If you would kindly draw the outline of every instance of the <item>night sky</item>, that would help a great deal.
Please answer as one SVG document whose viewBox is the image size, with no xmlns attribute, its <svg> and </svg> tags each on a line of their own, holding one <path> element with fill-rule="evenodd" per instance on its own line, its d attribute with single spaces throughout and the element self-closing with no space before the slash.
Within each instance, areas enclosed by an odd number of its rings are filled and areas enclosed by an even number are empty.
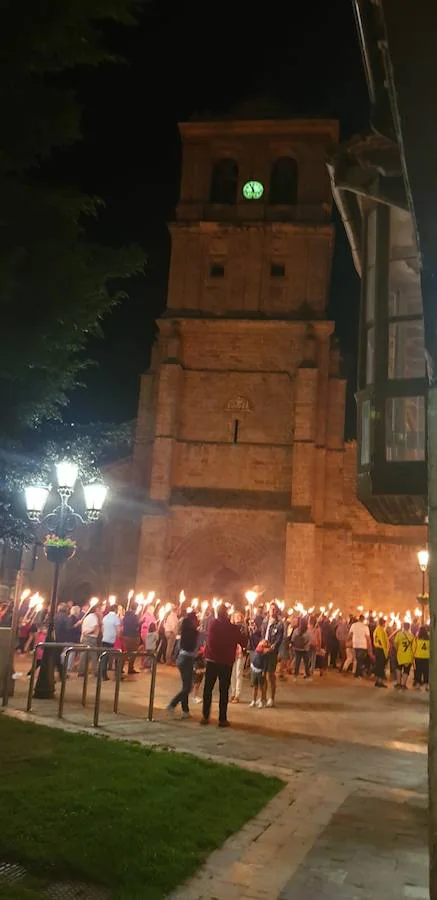
<svg viewBox="0 0 437 900">
<path fill-rule="evenodd" d="M 70 421 L 124 421 L 136 417 L 139 374 L 147 368 L 150 348 L 155 331 L 154 320 L 164 309 L 170 245 L 165 223 L 171 219 L 179 195 L 180 150 L 177 123 L 205 110 L 217 114 L 252 96 L 268 92 L 288 106 L 291 115 L 338 117 L 343 138 L 366 127 L 368 116 L 367 94 L 350 0 L 322 0 L 305 6 L 273 0 L 258 7 L 245 1 L 210 4 L 196 0 L 162 1 L 146 4 L 137 29 L 110 29 L 111 46 L 128 61 L 124 66 L 107 66 L 82 78 L 78 91 L 83 103 L 85 141 L 64 155 L 61 164 L 68 179 L 104 199 L 106 207 L 95 230 L 96 237 L 115 245 L 135 241 L 145 247 L 148 257 L 147 275 L 130 283 L 130 297 L 103 322 L 104 340 L 91 342 L 88 353 L 99 365 L 88 372 L 86 388 L 74 391 L 66 418 Z M 347 432 L 350 437 L 354 429 L 353 394 L 356 358 L 359 286 L 342 226 L 338 223 L 329 315 L 334 317 L 350 385 Z"/>
</svg>

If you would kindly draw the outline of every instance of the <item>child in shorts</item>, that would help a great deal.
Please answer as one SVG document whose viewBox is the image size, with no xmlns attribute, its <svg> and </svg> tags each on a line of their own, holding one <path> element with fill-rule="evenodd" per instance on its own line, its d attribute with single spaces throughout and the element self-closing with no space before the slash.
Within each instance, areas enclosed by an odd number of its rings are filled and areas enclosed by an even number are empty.
<svg viewBox="0 0 437 900">
<path fill-rule="evenodd" d="M 268 658 L 268 654 L 271 649 L 270 643 L 264 639 L 259 642 L 253 655 L 251 661 L 251 683 L 253 690 L 252 700 L 248 706 L 261 708 L 265 705 L 262 699 L 262 690 L 265 681 Z"/>
</svg>

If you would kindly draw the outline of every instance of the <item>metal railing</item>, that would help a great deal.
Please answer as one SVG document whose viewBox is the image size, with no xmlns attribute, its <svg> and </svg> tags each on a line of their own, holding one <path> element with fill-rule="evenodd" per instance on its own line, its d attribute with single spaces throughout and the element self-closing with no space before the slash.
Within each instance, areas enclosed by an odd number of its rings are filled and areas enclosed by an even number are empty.
<svg viewBox="0 0 437 900">
<path fill-rule="evenodd" d="M 64 710 L 69 659 L 72 654 L 85 654 L 85 667 L 83 675 L 83 681 L 81 701 L 82 706 L 86 708 L 88 687 L 90 654 L 98 654 L 97 665 L 97 674 L 93 721 L 94 727 L 98 727 L 99 723 L 101 696 L 101 688 L 105 663 L 111 658 L 116 660 L 115 673 L 115 688 L 113 706 L 113 712 L 117 714 L 119 710 L 120 687 L 123 674 L 123 667 L 126 660 L 131 660 L 139 657 L 151 660 L 151 675 L 147 716 L 148 721 L 153 720 L 155 690 L 156 686 L 157 660 L 156 652 L 148 651 L 124 651 L 107 648 L 103 650 L 101 646 L 71 645 L 65 643 L 43 642 L 36 645 L 34 649 L 29 684 L 26 711 L 31 712 L 37 662 L 38 651 L 44 648 L 56 649 L 65 652 L 62 666 L 61 687 L 58 706 L 58 718 L 62 719 Z"/>
<path fill-rule="evenodd" d="M 86 668 L 84 674 L 84 680 L 82 694 L 82 705 L 86 707 L 86 700 L 88 681 L 89 655 L 91 653 L 102 654 L 102 648 L 88 646 L 81 644 L 74 645 L 63 642 L 40 642 L 34 647 L 31 667 L 26 711 L 31 712 L 35 678 L 38 659 L 37 658 L 38 651 L 45 648 L 54 650 L 67 651 L 66 656 L 68 652 L 77 654 L 86 653 Z M 64 659 L 61 680 L 63 683 L 66 679 L 67 672 L 65 657 Z M 61 686 L 61 696 L 62 694 L 62 684 Z M 64 696 L 65 694 L 65 685 L 64 687 Z"/>
<path fill-rule="evenodd" d="M 151 651 L 125 652 L 110 649 L 104 651 L 99 658 L 95 699 L 93 723 L 93 727 L 98 727 L 99 723 L 101 692 L 101 688 L 104 666 L 106 659 L 112 656 L 116 658 L 115 679 L 115 688 L 113 708 L 114 713 L 118 713 L 119 709 L 119 697 L 123 666 L 125 661 L 134 659 L 138 657 L 151 660 L 151 674 L 147 720 L 153 721 L 154 701 L 156 683 L 157 659 L 156 654 Z"/>
<path fill-rule="evenodd" d="M 58 718 L 62 718 L 64 705 L 65 701 L 66 685 L 69 669 L 68 665 L 71 654 L 79 654 L 83 653 L 85 656 L 85 666 L 83 674 L 81 705 L 85 708 L 87 704 L 87 695 L 89 675 L 89 659 L 90 653 L 98 654 L 98 660 L 101 656 L 103 652 L 101 646 L 88 646 L 80 645 L 65 645 L 65 654 L 62 669 L 61 684 L 61 688 L 58 709 Z"/>
</svg>

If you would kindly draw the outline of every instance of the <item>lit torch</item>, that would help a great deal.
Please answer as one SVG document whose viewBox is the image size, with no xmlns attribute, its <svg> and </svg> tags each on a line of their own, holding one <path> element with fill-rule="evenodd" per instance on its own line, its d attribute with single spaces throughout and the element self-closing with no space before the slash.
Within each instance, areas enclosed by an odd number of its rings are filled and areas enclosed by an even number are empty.
<svg viewBox="0 0 437 900">
<path fill-rule="evenodd" d="M 20 599 L 20 603 L 22 604 L 31 594 L 31 590 L 29 589 L 25 589 L 21 594 Z"/>
</svg>

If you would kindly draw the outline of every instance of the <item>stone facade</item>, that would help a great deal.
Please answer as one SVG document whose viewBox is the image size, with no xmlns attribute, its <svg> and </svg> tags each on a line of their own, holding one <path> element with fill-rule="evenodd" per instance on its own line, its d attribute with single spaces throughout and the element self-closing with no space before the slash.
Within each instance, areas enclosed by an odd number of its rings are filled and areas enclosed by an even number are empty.
<svg viewBox="0 0 437 900">
<path fill-rule="evenodd" d="M 172 231 L 172 251 L 167 312 L 161 320 L 150 371 L 143 375 L 132 473 L 145 505 L 138 552 L 137 588 L 175 594 L 183 587 L 187 594 L 232 594 L 255 583 L 263 585 L 269 593 L 309 604 L 327 601 L 399 608 L 414 607 L 420 581 L 415 554 L 426 538 L 423 529 L 377 525 L 355 497 L 355 446 L 344 442 L 345 387 L 332 323 L 325 318 L 333 243 L 330 188 L 325 165 L 326 147 L 337 138 L 337 123 L 328 120 L 259 120 L 190 123 L 181 125 L 183 148 L 181 197 Z M 265 188 L 261 199 L 244 200 L 242 187 L 253 178 Z"/>
</svg>

